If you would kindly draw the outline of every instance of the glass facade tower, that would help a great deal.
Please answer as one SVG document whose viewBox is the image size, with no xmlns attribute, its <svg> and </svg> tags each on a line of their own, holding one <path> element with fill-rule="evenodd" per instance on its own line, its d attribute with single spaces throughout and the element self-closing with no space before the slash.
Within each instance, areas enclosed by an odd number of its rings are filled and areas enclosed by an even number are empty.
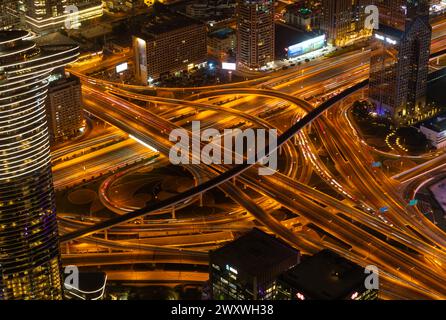
<svg viewBox="0 0 446 320">
<path fill-rule="evenodd" d="M 49 77 L 53 70 L 76 60 L 79 53 L 77 46 L 67 45 L 37 46 L 34 42 L 27 40 L 28 32 L 22 31 L 0 31 L 0 299 L 57 299 L 62 298 L 60 274 L 60 262 L 59 247 L 51 169 L 48 128 L 45 111 L 45 104 Z"/>
<path fill-rule="evenodd" d="M 425 101 L 428 73 L 428 65 L 430 53 L 430 43 L 432 31 L 429 21 L 427 1 L 408 1 L 407 13 L 404 30 L 381 24 L 379 29 L 374 34 L 370 64 L 370 74 L 369 99 L 375 104 L 378 115 L 391 118 L 396 126 L 411 124 L 419 120 L 429 111 Z"/>
</svg>

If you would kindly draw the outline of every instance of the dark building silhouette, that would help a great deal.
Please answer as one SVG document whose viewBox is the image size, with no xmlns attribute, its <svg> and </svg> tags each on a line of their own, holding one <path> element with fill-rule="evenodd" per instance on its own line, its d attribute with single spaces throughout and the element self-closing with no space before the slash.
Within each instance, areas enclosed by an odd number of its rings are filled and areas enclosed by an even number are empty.
<svg viewBox="0 0 446 320">
<path fill-rule="evenodd" d="M 390 117 L 397 126 L 411 123 L 422 117 L 426 111 L 425 97 L 426 91 L 432 29 L 429 23 L 428 6 L 427 1 L 408 1 L 407 13 L 404 30 L 399 29 L 392 26 L 381 24 L 379 29 L 375 31 L 372 48 L 370 67 L 370 77 L 369 96 L 376 106 L 376 112 L 381 116 Z"/>
<path fill-rule="evenodd" d="M 329 250 L 323 250 L 318 253 L 305 259 L 299 264 L 279 276 L 276 284 L 275 295 L 275 299 L 280 300 L 373 300 L 377 298 L 378 291 L 374 289 L 366 289 L 365 284 L 367 275 L 362 267 L 348 260 Z"/>
<path fill-rule="evenodd" d="M 213 299 L 222 300 L 230 299 L 235 300 L 255 300 L 272 299 L 273 295 L 274 283 L 278 275 L 299 263 L 300 256 L 299 251 L 294 249 L 284 242 L 257 229 L 254 229 L 232 242 L 210 253 L 210 280 L 212 288 Z"/>
</svg>

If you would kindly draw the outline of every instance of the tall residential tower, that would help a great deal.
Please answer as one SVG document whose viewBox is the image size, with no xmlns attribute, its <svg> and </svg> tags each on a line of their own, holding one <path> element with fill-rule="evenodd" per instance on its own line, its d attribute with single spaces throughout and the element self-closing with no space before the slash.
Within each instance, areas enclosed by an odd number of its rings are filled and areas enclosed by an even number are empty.
<svg viewBox="0 0 446 320">
<path fill-rule="evenodd" d="M 18 25 L 20 21 L 19 4 L 17 0 L 0 0 L 0 30 L 8 30 L 12 29 L 17 25 Z"/>
<path fill-rule="evenodd" d="M 59 247 L 51 169 L 48 128 L 45 107 L 49 78 L 54 69 L 76 60 L 78 55 L 78 47 L 71 45 L 51 45 L 38 47 L 33 41 L 25 40 L 30 35 L 24 31 L 0 31 L 0 299 L 58 299 L 62 297 L 61 290 Z"/>
<path fill-rule="evenodd" d="M 338 45 L 346 45 L 354 41 L 371 35 L 371 31 L 365 28 L 365 11 L 366 5 L 370 4 L 371 0 L 322 0 L 322 8 L 321 29 L 326 33 L 328 42 Z"/>
<path fill-rule="evenodd" d="M 268 63 L 274 61 L 274 34 L 275 30 L 274 25 L 274 0 L 238 0 L 236 7 L 237 33 L 237 63 L 245 68 L 256 69 L 263 67 Z"/>
<path fill-rule="evenodd" d="M 35 32 L 41 34 L 56 31 L 61 28 L 70 29 L 75 29 L 79 27 L 82 22 L 88 20 L 100 17 L 103 13 L 102 2 L 99 0 L 24 0 L 25 4 L 26 22 L 29 27 Z"/>
</svg>

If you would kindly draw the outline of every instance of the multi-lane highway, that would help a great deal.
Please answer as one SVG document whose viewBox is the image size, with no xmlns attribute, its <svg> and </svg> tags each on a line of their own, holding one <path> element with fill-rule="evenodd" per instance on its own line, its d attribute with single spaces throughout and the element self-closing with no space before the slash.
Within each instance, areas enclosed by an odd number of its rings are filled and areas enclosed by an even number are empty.
<svg viewBox="0 0 446 320">
<path fill-rule="evenodd" d="M 202 182 L 189 190 L 173 197 L 109 220 L 91 224 L 83 224 L 73 221 L 64 221 L 66 234 L 62 235 L 62 242 L 83 238 L 87 241 L 100 241 L 104 247 L 137 248 L 129 241 L 101 240 L 91 235 L 126 227 L 132 232 L 138 232 L 138 226 L 125 224 L 131 220 L 185 201 L 218 186 L 246 212 L 267 229 L 305 252 L 311 253 L 324 248 L 330 248 L 362 265 L 375 264 L 383 271 L 384 297 L 411 298 L 446 298 L 445 264 L 446 260 L 444 233 L 407 204 L 408 200 L 403 198 L 397 191 L 401 183 L 436 170 L 444 161 L 441 156 L 392 179 L 370 165 L 374 160 L 373 150 L 365 145 L 349 121 L 346 110 L 366 85 L 369 51 L 363 50 L 309 64 L 290 71 L 283 71 L 246 83 L 199 88 L 173 89 L 172 92 L 201 92 L 184 100 L 155 97 L 145 94 L 146 87 L 118 85 L 79 74 L 84 82 L 86 109 L 102 119 L 167 154 L 172 144 L 168 138 L 170 131 L 180 125 L 189 129 L 189 121 L 198 119 L 210 126 L 224 128 L 243 118 L 243 126 L 254 126 L 280 129 L 279 145 L 284 145 L 285 166 L 273 176 L 259 177 L 250 165 L 226 166 L 198 166 L 199 175 L 205 177 Z M 270 215 L 272 208 L 285 207 L 315 225 L 330 237 L 317 238 L 311 232 L 297 233 Z M 313 171 L 339 195 L 334 197 L 308 186 Z M 158 114 L 128 102 L 126 98 L 161 105 L 165 110 Z M 444 50 L 442 25 L 434 26 L 433 51 Z M 186 241 L 172 238 L 171 243 L 160 240 L 143 242 L 148 250 L 153 245 L 167 247 Z M 241 189 L 243 185 L 260 192 L 262 201 L 257 203 Z M 321 147 L 326 151 L 334 166 L 327 166 L 318 154 Z M 207 245 L 206 237 L 191 235 L 191 243 Z M 309 123 L 320 142 L 316 143 L 309 139 Z M 215 234 L 206 234 L 210 239 L 224 231 L 213 225 Z M 169 223 L 159 222 L 157 231 L 162 231 Z M 192 221 L 184 221 L 174 225 L 184 228 Z M 236 97 L 232 102 L 223 103 L 228 97 Z M 283 108 L 269 115 L 265 111 Z M 385 214 L 378 211 L 383 207 L 389 208 Z M 235 221 L 242 216 L 235 214 L 231 216 Z M 247 227 L 243 222 L 237 231 Z M 226 219 L 224 228 L 231 228 Z M 207 220 L 202 226 L 211 226 Z M 238 183 L 231 183 L 236 176 Z"/>
<path fill-rule="evenodd" d="M 361 246 L 365 246 L 365 244 L 360 242 L 362 242 L 366 241 L 367 243 L 367 244 L 366 248 L 370 246 L 369 241 L 368 243 L 365 239 L 364 236 L 368 236 L 366 232 L 362 231 L 357 228 L 358 229 L 357 231 L 362 235 L 358 237 L 356 241 L 359 241 L 359 245 Z M 395 255 L 400 255 L 398 251 L 392 248 L 385 244 L 383 246 L 387 246 L 386 251 L 387 252 L 392 252 L 392 250 Z M 354 244 L 353 240 L 350 234 L 350 238 L 347 236 L 351 233 L 347 232 L 347 234 L 340 235 L 339 237 L 342 238 L 347 239 Z M 397 259 L 396 265 L 397 264 L 403 265 L 405 260 L 410 259 L 406 256 L 403 260 L 400 256 L 399 258 L 399 262 Z M 270 226 L 272 225 L 270 224 L 274 225 L 274 221 L 267 221 L 272 219 L 270 219 L 262 221 L 267 225 Z M 350 225 L 348 229 L 344 226 L 339 228 L 341 229 L 338 230 L 348 230 L 354 228 L 354 226 Z M 322 222 L 328 223 L 329 220 L 319 220 L 319 226 L 320 224 L 321 226 Z M 341 223 L 346 224 L 347 222 L 338 219 L 338 223 Z M 282 233 L 282 236 L 289 239 L 289 235 L 285 234 Z M 163 121 L 159 121 L 162 123 L 157 125 L 159 126 L 164 126 Z M 272 95 L 277 96 L 281 94 L 276 93 L 272 93 Z M 241 90 L 240 95 L 244 92 L 249 92 L 249 90 L 245 91 Z M 142 115 L 139 115 L 139 119 L 143 119 Z M 115 115 L 114 118 L 116 119 L 120 119 Z M 279 230 L 275 230 L 277 231 L 275 232 L 280 234 Z M 380 240 L 374 239 L 375 243 L 376 242 Z M 120 120 L 118 121 L 121 123 L 124 121 Z M 413 270 L 411 271 L 414 273 L 417 271 Z M 301 246 L 303 246 L 302 245 L 301 241 L 299 241 Z M 413 267 L 413 265 L 410 265 L 409 268 Z M 117 98 L 114 102 L 118 102 Z M 289 99 L 294 101 L 297 99 Z M 147 125 L 143 127 L 147 128 Z M 161 141 L 164 140 L 161 137 Z M 393 266 L 394 264 L 396 262 L 393 262 Z M 288 207 L 290 206 L 288 203 Z M 315 219 L 313 216 L 313 220 Z M 141 125 L 138 126 L 142 127 Z M 329 222 L 332 223 L 333 221 Z M 129 111 L 128 108 L 127 111 Z M 290 136 L 292 136 L 291 133 Z M 122 119 L 122 114 L 121 117 Z"/>
</svg>

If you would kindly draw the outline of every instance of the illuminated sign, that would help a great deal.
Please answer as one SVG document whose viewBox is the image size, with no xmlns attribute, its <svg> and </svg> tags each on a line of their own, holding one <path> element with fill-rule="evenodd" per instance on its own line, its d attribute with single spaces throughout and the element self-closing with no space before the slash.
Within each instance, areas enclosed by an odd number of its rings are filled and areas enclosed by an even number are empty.
<svg viewBox="0 0 446 320">
<path fill-rule="evenodd" d="M 315 50 L 321 49 L 325 44 L 326 35 L 322 35 L 316 37 L 291 46 L 287 48 L 288 55 L 288 59 L 289 58 L 295 57 Z"/>
<path fill-rule="evenodd" d="M 236 64 L 234 63 L 223 62 L 222 65 L 222 69 L 225 70 L 236 70 Z"/>
<path fill-rule="evenodd" d="M 142 80 L 143 80 L 144 84 L 148 83 L 149 79 L 147 71 L 147 50 L 146 41 L 140 38 L 136 38 L 135 49 L 136 49 L 135 56 L 136 60 L 135 67 L 135 72 L 138 78 Z"/>
<path fill-rule="evenodd" d="M 397 41 L 388 37 L 384 37 L 384 36 L 379 34 L 375 34 L 375 38 L 376 38 L 382 41 L 386 41 L 388 43 L 393 45 L 397 44 Z"/>
<path fill-rule="evenodd" d="M 390 38 L 386 37 L 386 42 L 391 44 L 394 45 L 398 42 Z"/>
<path fill-rule="evenodd" d="M 122 63 L 116 66 L 116 73 L 120 73 L 125 71 L 128 70 L 128 63 L 126 62 L 124 63 Z"/>
<path fill-rule="evenodd" d="M 385 37 L 381 35 L 377 34 L 375 34 L 375 37 L 380 40 L 385 40 Z"/>
</svg>

